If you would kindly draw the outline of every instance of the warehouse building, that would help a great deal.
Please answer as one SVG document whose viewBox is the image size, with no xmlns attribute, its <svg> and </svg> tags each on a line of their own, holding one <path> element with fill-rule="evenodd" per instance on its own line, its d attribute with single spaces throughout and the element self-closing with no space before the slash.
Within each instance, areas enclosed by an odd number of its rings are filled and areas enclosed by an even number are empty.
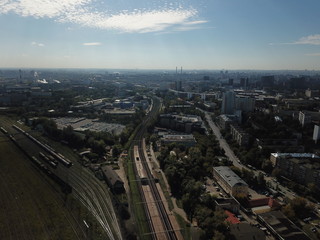
<svg viewBox="0 0 320 240">
<path fill-rule="evenodd" d="M 221 167 L 214 167 L 213 170 L 213 176 L 224 190 L 224 191 L 233 196 L 247 196 L 248 194 L 248 184 L 245 182 L 236 174 L 228 167 L 224 166 L 219 166 Z"/>
<path fill-rule="evenodd" d="M 116 193 L 120 193 L 125 191 L 124 187 L 124 183 L 118 175 L 112 168 L 111 166 L 103 166 L 102 169 L 105 179 L 108 185 L 112 191 Z"/>
<path fill-rule="evenodd" d="M 270 212 L 257 215 L 257 218 L 260 223 L 266 226 L 266 228 L 277 238 L 275 239 L 292 240 L 310 240 L 310 238 L 281 212 L 279 211 L 274 211 Z"/>
</svg>

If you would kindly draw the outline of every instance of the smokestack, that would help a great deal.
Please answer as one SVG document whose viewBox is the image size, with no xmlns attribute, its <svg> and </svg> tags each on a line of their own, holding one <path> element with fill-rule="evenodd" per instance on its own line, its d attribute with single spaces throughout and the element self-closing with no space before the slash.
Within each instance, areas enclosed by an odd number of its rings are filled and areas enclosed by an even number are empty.
<svg viewBox="0 0 320 240">
<path fill-rule="evenodd" d="M 182 65 L 181 67 L 181 75 L 182 73 Z"/>
<path fill-rule="evenodd" d="M 177 73 L 177 66 L 176 68 L 176 75 Z"/>
</svg>

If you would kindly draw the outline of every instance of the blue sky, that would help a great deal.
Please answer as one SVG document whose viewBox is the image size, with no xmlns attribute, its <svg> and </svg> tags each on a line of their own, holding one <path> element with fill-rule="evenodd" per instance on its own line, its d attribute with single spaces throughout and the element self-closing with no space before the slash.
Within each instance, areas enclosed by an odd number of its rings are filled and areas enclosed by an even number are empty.
<svg viewBox="0 0 320 240">
<path fill-rule="evenodd" d="M 299 69 L 320 70 L 320 0 L 174 0 L 25 0 L 0 0 L 0 67 L 37 68 L 111 68 L 144 69 L 173 69 L 177 66 L 182 66 L 186 69 Z"/>
</svg>

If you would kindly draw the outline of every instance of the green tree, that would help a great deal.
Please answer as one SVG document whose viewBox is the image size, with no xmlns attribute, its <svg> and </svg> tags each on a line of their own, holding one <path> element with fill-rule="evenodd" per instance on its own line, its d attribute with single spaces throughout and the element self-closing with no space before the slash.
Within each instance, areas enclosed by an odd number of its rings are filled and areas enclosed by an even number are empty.
<svg viewBox="0 0 320 240">
<path fill-rule="evenodd" d="M 288 204 L 282 208 L 282 211 L 284 215 L 290 219 L 290 220 L 295 221 L 296 217 L 295 213 L 291 205 L 289 204 Z"/>
<path fill-rule="evenodd" d="M 212 240 L 226 240 L 226 238 L 224 234 L 218 231 L 214 231 L 214 238 L 213 236 Z"/>
</svg>

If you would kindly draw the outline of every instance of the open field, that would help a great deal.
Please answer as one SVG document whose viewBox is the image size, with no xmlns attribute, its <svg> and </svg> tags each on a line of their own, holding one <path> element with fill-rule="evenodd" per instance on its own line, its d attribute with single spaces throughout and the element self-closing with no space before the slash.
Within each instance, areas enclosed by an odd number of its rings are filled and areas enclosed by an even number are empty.
<svg viewBox="0 0 320 240">
<path fill-rule="evenodd" d="M 0 239 L 98 239 L 109 239 L 101 226 L 101 220 L 97 221 L 97 214 L 93 205 L 89 210 L 86 205 L 90 203 L 91 199 L 87 196 L 84 201 L 79 195 L 88 194 L 91 196 L 97 196 L 97 191 L 93 194 L 91 187 L 87 183 L 96 179 L 89 178 L 86 169 L 81 170 L 77 163 L 72 167 L 71 172 L 65 167 L 60 164 L 54 169 L 47 165 L 50 170 L 65 181 L 70 182 L 73 189 L 73 193 L 66 196 L 61 190 L 60 186 L 41 171 L 22 150 L 17 147 L 6 135 L 0 132 L 0 224 Z M 11 127 L 13 123 L 25 128 L 25 127 L 8 118 L 0 116 L 0 123 L 9 133 L 13 135 L 21 148 L 30 156 L 35 156 L 40 160 L 39 153 L 42 149 L 24 136 Z M 109 220 L 111 224 L 109 228 L 118 227 L 115 221 Z M 72 150 L 67 151 L 63 145 L 64 152 L 74 156 Z M 107 192 L 106 188 L 101 186 L 100 192 Z M 109 209 L 109 200 L 104 196 L 103 201 L 106 201 Z M 100 209 L 105 214 L 111 214 L 105 209 Z M 78 192 L 83 188 L 87 189 L 86 192 Z M 96 189 L 100 183 L 93 183 Z M 78 171 L 83 179 L 78 179 Z M 109 221 L 103 218 L 103 224 Z M 87 223 L 89 228 L 85 227 Z M 105 229 L 108 226 L 103 225 Z"/>
<path fill-rule="evenodd" d="M 0 139 L 0 219 L 0 239 L 85 239 L 84 233 L 77 227 L 77 224 L 66 208 L 63 205 L 63 197 L 58 186 L 55 190 L 55 185 L 50 179 L 46 179 L 24 154 L 1 132 Z"/>
</svg>

